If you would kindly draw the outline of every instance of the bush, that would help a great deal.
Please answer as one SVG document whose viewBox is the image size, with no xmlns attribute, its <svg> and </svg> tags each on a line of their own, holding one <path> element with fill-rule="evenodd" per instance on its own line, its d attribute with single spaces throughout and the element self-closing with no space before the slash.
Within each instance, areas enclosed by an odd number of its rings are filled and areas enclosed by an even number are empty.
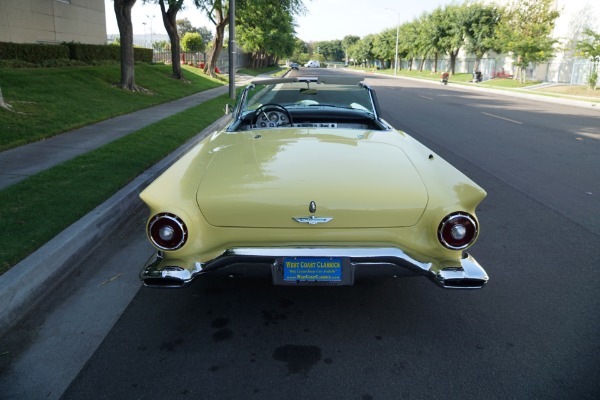
<svg viewBox="0 0 600 400">
<path fill-rule="evenodd" d="M 68 48 L 61 45 L 35 44 L 28 44 L 5 42 L 0 42 L 0 59 L 5 60 L 19 60 L 31 63 L 38 64 L 46 60 L 53 59 L 68 59 L 69 55 Z"/>
<path fill-rule="evenodd" d="M 109 60 L 116 61 L 120 61 L 120 46 L 110 45 L 94 45 L 71 42 L 65 44 L 69 49 L 70 58 L 76 60 L 91 64 L 98 61 L 104 61 Z M 150 49 L 134 47 L 134 57 L 135 61 L 151 63 L 152 61 L 153 51 Z"/>
<path fill-rule="evenodd" d="M 69 48 L 69 59 L 77 60 L 89 63 L 100 60 L 120 60 L 120 47 L 108 45 L 94 45 L 71 42 L 63 44 Z"/>
<path fill-rule="evenodd" d="M 79 66 L 83 66 L 87 65 L 87 64 L 81 61 L 70 59 L 48 59 L 50 60 L 45 60 L 39 64 L 41 67 L 52 68 L 60 67 Z"/>
<path fill-rule="evenodd" d="M 95 61 L 91 61 L 88 65 L 95 66 L 100 66 L 119 65 L 120 63 L 120 61 L 116 60 L 93 60 Z"/>
<path fill-rule="evenodd" d="M 152 63 L 153 59 L 153 50 L 151 49 L 134 47 L 134 58 L 136 62 Z"/>
<path fill-rule="evenodd" d="M 120 62 L 120 47 L 112 45 L 97 45 L 77 43 L 73 42 L 56 45 L 9 43 L 0 42 L 0 60 L 2 60 L 2 67 L 16 68 L 47 67 L 79 66 L 86 65 L 104 65 L 107 63 L 116 63 Z M 136 62 L 152 63 L 153 59 L 153 50 L 144 48 L 134 48 L 134 57 Z"/>
<path fill-rule="evenodd" d="M 0 68 L 35 68 L 39 67 L 39 64 L 36 64 L 16 59 L 0 59 Z"/>
</svg>

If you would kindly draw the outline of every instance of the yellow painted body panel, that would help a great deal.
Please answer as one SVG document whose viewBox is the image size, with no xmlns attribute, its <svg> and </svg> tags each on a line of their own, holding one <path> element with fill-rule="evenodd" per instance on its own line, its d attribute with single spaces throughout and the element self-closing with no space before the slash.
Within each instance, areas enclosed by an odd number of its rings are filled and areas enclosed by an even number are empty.
<svg viewBox="0 0 600 400">
<path fill-rule="evenodd" d="M 395 247 L 421 262 L 461 259 L 462 251 L 447 250 L 437 240 L 437 230 L 441 220 L 451 212 L 462 211 L 475 215 L 475 209 L 485 196 L 485 191 L 445 161 L 405 133 L 393 130 L 377 131 L 281 128 L 240 132 L 219 132 L 208 137 L 183 157 L 140 194 L 150 209 L 150 215 L 166 212 L 178 215 L 187 224 L 189 239 L 181 249 L 164 252 L 164 257 L 181 260 L 189 265 L 210 261 L 228 249 L 239 247 L 332 246 L 367 247 Z M 311 200 L 317 203 L 317 216 L 334 217 L 331 222 L 319 225 L 297 224 L 291 217 L 309 217 L 308 205 Z"/>
<path fill-rule="evenodd" d="M 402 150 L 396 146 L 363 138 L 358 140 L 356 130 L 336 130 L 335 134 L 319 135 L 306 135 L 294 129 L 279 129 L 268 131 L 241 144 L 226 145 L 214 150 L 209 168 L 202 178 L 197 196 L 200 209 L 209 224 L 216 226 L 231 227 L 301 228 L 308 229 L 386 227 L 411 226 L 418 222 L 427 204 L 427 192 L 418 174 Z M 327 225 L 311 226 L 299 225 L 292 217 L 308 216 L 311 200 L 317 204 L 316 216 L 333 218 Z M 368 132 L 364 136 L 376 136 Z"/>
</svg>

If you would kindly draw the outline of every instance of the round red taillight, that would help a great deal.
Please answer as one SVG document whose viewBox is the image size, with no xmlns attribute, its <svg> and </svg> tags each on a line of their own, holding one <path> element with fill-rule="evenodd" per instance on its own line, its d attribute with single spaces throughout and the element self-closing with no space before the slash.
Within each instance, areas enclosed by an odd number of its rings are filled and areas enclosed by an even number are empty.
<svg viewBox="0 0 600 400">
<path fill-rule="evenodd" d="M 167 213 L 163 213 L 153 216 L 148 225 L 148 235 L 154 245 L 162 250 L 174 250 L 178 249 L 184 245 L 187 239 L 187 228 L 184 222 L 176 215 Z"/>
<path fill-rule="evenodd" d="M 453 213 L 444 218 L 440 224 L 438 230 L 438 240 L 446 247 L 453 250 L 461 250 L 466 248 L 472 244 L 476 238 L 478 233 L 478 226 L 475 218 L 467 213 Z"/>
</svg>

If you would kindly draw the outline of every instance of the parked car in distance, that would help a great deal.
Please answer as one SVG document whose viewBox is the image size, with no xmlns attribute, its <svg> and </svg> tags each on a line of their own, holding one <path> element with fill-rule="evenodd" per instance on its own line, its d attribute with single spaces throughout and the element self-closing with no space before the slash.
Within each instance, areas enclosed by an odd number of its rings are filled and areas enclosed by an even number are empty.
<svg viewBox="0 0 600 400">
<path fill-rule="evenodd" d="M 222 271 L 233 276 L 259 270 L 265 271 L 275 285 L 351 285 L 362 276 L 424 276 L 446 289 L 479 289 L 488 281 L 488 274 L 466 250 L 474 244 L 481 230 L 474 210 L 486 195 L 485 191 L 439 156 L 404 132 L 393 129 L 381 116 L 375 92 L 359 76 L 324 76 L 320 77 L 292 77 L 254 81 L 240 93 L 230 124 L 223 130 L 209 135 L 146 188 L 140 195 L 151 211 L 146 227 L 148 238 L 157 251 L 141 270 L 140 278 L 147 287 L 181 287 L 204 275 Z"/>
<path fill-rule="evenodd" d="M 299 64 L 295 63 L 291 63 L 290 66 L 291 69 L 294 70 L 299 70 Z"/>
<path fill-rule="evenodd" d="M 304 66 L 308 68 L 320 68 L 320 62 L 317 60 L 309 60 Z"/>
</svg>

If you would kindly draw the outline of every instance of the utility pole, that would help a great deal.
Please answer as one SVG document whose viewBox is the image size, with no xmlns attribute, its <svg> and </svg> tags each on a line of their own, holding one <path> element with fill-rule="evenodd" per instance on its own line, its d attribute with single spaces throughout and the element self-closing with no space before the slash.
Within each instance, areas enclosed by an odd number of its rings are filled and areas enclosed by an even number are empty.
<svg viewBox="0 0 600 400">
<path fill-rule="evenodd" d="M 229 96 L 232 100 L 236 98 L 235 81 L 235 58 L 236 52 L 235 29 L 235 0 L 230 0 L 229 9 Z"/>
</svg>

